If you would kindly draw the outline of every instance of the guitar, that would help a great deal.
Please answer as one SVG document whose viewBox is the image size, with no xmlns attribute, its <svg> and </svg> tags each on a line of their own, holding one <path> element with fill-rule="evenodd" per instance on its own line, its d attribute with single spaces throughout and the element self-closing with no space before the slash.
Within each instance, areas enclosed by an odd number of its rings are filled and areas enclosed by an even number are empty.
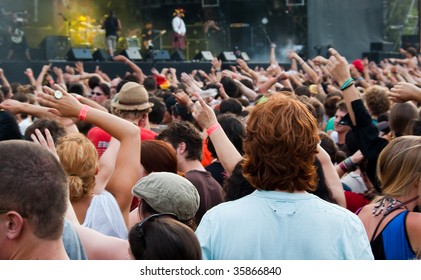
<svg viewBox="0 0 421 280">
<path fill-rule="evenodd" d="M 17 28 L 15 28 L 15 29 L 11 35 L 11 41 L 16 44 L 20 44 L 21 43 L 23 39 L 24 33 L 21 29 Z"/>
<path fill-rule="evenodd" d="M 166 33 L 168 31 L 164 30 L 161 30 L 158 35 L 157 35 L 153 38 L 149 40 L 145 40 L 142 42 L 143 46 L 147 49 L 152 48 L 154 48 L 153 41 L 155 40 Z"/>
</svg>

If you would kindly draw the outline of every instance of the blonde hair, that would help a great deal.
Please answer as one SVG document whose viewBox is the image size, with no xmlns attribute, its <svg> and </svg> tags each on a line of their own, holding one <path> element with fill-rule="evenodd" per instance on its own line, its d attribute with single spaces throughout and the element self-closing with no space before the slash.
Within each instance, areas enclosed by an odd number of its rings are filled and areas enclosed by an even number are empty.
<svg viewBox="0 0 421 280">
<path fill-rule="evenodd" d="M 379 157 L 378 162 L 378 176 L 382 185 L 382 194 L 386 196 L 398 196 L 405 195 L 413 184 L 420 181 L 421 175 L 421 136 L 402 136 L 393 140 L 384 148 Z"/>
<path fill-rule="evenodd" d="M 90 140 L 80 133 L 71 133 L 61 138 L 57 146 L 57 154 L 59 155 L 60 161 L 69 178 L 69 184 L 70 198 L 71 202 L 75 202 L 92 192 L 95 185 L 95 177 L 98 167 L 98 155 L 95 147 Z"/>
</svg>

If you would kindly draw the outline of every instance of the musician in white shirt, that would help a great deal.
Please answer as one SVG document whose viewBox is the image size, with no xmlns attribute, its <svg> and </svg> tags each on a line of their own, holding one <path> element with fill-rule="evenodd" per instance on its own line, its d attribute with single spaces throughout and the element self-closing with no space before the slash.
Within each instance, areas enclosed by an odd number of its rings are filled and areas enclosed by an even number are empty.
<svg viewBox="0 0 421 280">
<path fill-rule="evenodd" d="M 186 32 L 186 27 L 182 17 L 184 17 L 184 9 L 175 9 L 174 13 L 173 14 L 174 18 L 172 19 L 173 35 L 173 39 L 172 46 L 174 50 L 178 49 L 183 50 L 185 50 L 185 43 L 184 39 Z"/>
</svg>

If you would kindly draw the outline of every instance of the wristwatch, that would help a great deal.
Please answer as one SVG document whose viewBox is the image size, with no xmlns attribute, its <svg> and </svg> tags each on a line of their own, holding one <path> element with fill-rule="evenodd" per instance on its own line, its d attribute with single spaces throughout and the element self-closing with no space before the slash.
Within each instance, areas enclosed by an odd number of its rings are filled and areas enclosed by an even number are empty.
<svg viewBox="0 0 421 280">
<path fill-rule="evenodd" d="M 53 93 L 54 98 L 58 100 L 62 98 L 63 96 L 62 92 L 58 90 L 54 91 L 54 95 Z"/>
</svg>

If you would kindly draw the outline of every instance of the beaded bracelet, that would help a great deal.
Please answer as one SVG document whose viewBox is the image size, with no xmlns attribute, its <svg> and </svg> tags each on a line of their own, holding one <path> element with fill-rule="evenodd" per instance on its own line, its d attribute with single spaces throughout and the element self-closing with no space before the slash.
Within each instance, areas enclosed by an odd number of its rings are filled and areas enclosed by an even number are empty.
<svg viewBox="0 0 421 280">
<path fill-rule="evenodd" d="M 216 123 L 214 124 L 207 129 L 207 135 L 209 136 L 216 130 L 221 127 L 219 123 Z"/>
<path fill-rule="evenodd" d="M 341 91 L 348 87 L 350 83 L 351 84 L 353 81 L 352 77 L 351 79 L 350 77 L 349 79 L 344 82 L 344 83 L 340 88 Z"/>
<path fill-rule="evenodd" d="M 83 121 L 86 119 L 87 114 L 91 107 L 87 105 L 83 105 L 83 106 L 79 114 L 79 119 Z"/>
</svg>

